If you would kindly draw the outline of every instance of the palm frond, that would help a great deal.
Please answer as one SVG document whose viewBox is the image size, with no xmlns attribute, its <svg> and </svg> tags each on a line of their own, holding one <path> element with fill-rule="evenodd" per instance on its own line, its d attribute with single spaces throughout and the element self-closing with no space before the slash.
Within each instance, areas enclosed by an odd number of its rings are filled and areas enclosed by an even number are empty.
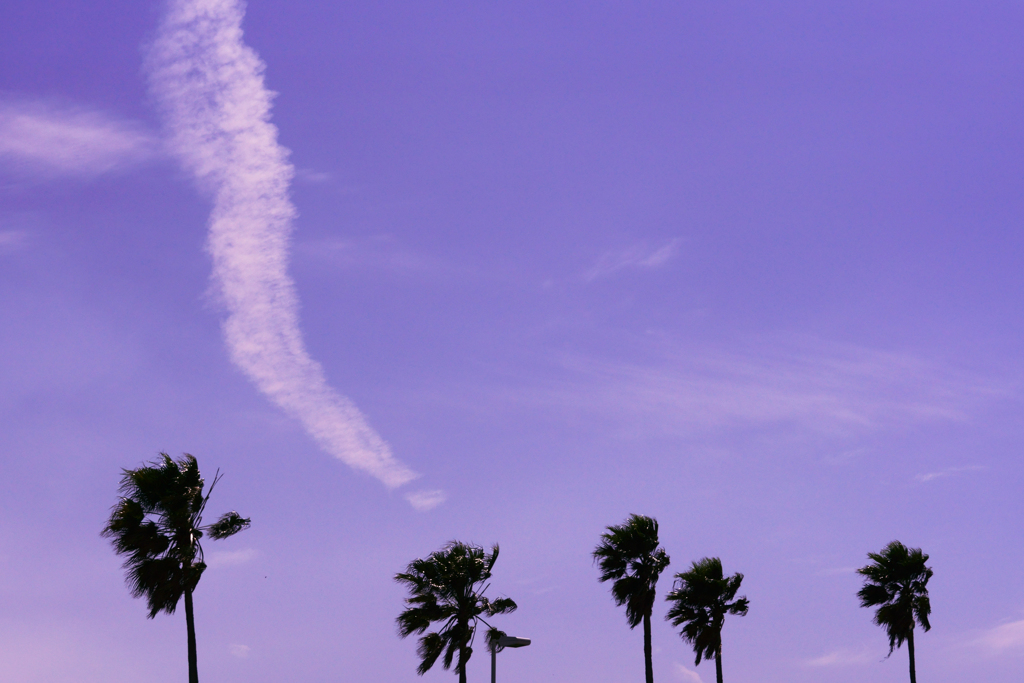
<svg viewBox="0 0 1024 683">
<path fill-rule="evenodd" d="M 726 614 L 745 616 L 749 611 L 749 601 L 745 596 L 734 600 L 743 580 L 743 575 L 739 573 L 725 578 L 720 558 L 704 558 L 693 563 L 688 571 L 675 574 L 673 589 L 666 597 L 671 606 L 666 616 L 673 626 L 681 627 L 680 636 L 693 647 L 696 656 L 695 665 L 705 659 L 714 658 L 721 649 L 721 634 Z"/>
<path fill-rule="evenodd" d="M 406 607 L 395 620 L 400 637 L 426 633 L 419 640 L 418 653 L 421 661 L 416 671 L 422 676 L 440 659 L 443 668 L 450 669 L 454 664 L 456 673 L 463 671 L 471 655 L 477 624 L 483 615 L 491 616 L 513 612 L 518 606 L 509 598 L 488 599 L 483 595 L 500 550 L 495 544 L 488 553 L 480 546 L 453 541 L 428 556 L 410 562 L 405 571 L 395 574 L 394 579 L 408 589 L 409 593 L 405 600 Z M 436 630 L 424 633 L 434 626 Z"/>
<path fill-rule="evenodd" d="M 929 557 L 919 549 L 912 549 L 897 541 L 892 541 L 879 553 L 867 553 L 871 563 L 857 570 L 864 579 L 864 584 L 857 594 L 862 607 L 878 607 L 873 618 L 876 624 L 885 628 L 890 644 L 889 656 L 910 637 L 916 623 L 920 623 L 925 631 L 930 630 L 929 616 L 931 611 L 927 588 L 927 584 L 934 571 L 925 565 Z"/>
<path fill-rule="evenodd" d="M 232 511 L 223 515 L 218 521 L 213 524 L 209 525 L 206 529 L 209 534 L 210 538 L 217 540 L 227 538 L 239 532 L 248 528 L 251 524 L 251 519 L 242 517 L 236 511 Z"/>
<path fill-rule="evenodd" d="M 510 598 L 499 598 L 490 602 L 487 606 L 485 613 L 489 616 L 494 616 L 500 614 L 508 614 L 514 612 L 517 608 L 517 604 Z"/>
<path fill-rule="evenodd" d="M 599 582 L 613 581 L 611 592 L 616 605 L 626 607 L 627 622 L 632 629 L 640 624 L 645 616 L 649 616 L 653 609 L 658 578 L 671 560 L 663 548 L 659 547 L 658 524 L 654 518 L 631 514 L 623 524 L 608 526 L 591 556 L 599 567 Z"/>
<path fill-rule="evenodd" d="M 158 459 L 135 469 L 123 469 L 119 490 L 121 497 L 112 509 L 110 517 L 100 534 L 110 539 L 116 553 L 125 557 L 126 582 L 133 596 L 147 598 L 150 619 L 162 611 L 172 614 L 185 590 L 193 591 L 206 568 L 200 543 L 203 533 L 201 515 L 209 496 L 203 494 L 204 483 L 196 459 L 187 453 L 177 462 L 165 453 L 160 453 Z M 212 538 L 222 538 L 225 530 L 230 536 L 248 526 L 248 520 L 230 512 L 217 523 Z"/>
<path fill-rule="evenodd" d="M 443 652 L 445 647 L 445 643 L 438 633 L 430 633 L 419 639 L 418 643 L 417 652 L 421 660 L 416 672 L 420 675 L 425 674 L 433 665 Z"/>
</svg>

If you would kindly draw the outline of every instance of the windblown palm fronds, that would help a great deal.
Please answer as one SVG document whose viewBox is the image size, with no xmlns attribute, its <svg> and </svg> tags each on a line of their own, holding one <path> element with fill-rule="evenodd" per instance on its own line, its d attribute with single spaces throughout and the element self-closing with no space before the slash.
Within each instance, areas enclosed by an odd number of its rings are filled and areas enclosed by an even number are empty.
<svg viewBox="0 0 1024 683">
<path fill-rule="evenodd" d="M 418 652 L 421 662 L 416 670 L 422 676 L 440 659 L 446 671 L 454 664 L 461 683 L 466 682 L 466 666 L 472 654 L 472 647 L 479 621 L 490 627 L 483 617 L 514 612 L 518 605 L 510 598 L 490 599 L 484 596 L 500 548 L 495 544 L 489 554 L 479 546 L 454 541 L 427 557 L 410 562 L 405 572 L 396 574 L 394 578 L 409 589 L 410 595 L 405 601 L 407 607 L 397 618 L 399 635 L 404 638 L 413 634 L 422 634 L 437 623 L 441 627 L 419 638 Z M 491 627 L 488 632 L 488 642 L 495 641 L 500 632 Z"/>
<path fill-rule="evenodd" d="M 147 599 L 150 619 L 160 612 L 173 613 L 184 595 L 188 635 L 189 683 L 198 683 L 192 595 L 206 568 L 201 540 L 207 534 L 213 539 L 227 538 L 248 527 L 251 521 L 235 512 L 226 513 L 216 523 L 203 527 L 202 519 L 209 497 L 220 478 L 219 471 L 204 495 L 204 483 L 195 457 L 186 454 L 177 462 L 164 452 L 157 461 L 138 468 L 123 470 L 120 488 L 121 496 L 102 532 L 103 536 L 110 538 L 117 554 L 125 556 L 126 582 L 133 596 Z"/>
<path fill-rule="evenodd" d="M 659 577 L 671 560 L 663 548 L 659 547 L 658 522 L 650 517 L 631 514 L 623 524 L 608 526 L 592 556 L 600 571 L 599 582 L 613 581 L 611 594 L 617 606 L 625 606 L 627 622 L 632 629 L 642 622 L 644 626 L 644 650 L 646 683 L 653 683 L 653 673 L 650 620 L 656 594 L 656 585 Z"/>
</svg>

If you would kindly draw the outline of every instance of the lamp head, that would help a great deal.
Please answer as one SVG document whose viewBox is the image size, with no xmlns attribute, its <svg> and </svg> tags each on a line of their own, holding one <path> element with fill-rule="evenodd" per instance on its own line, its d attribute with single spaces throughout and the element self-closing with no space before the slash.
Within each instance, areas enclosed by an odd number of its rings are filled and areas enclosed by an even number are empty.
<svg viewBox="0 0 1024 683">
<path fill-rule="evenodd" d="M 497 643 L 499 647 L 506 647 L 515 648 L 527 646 L 531 644 L 531 640 L 529 639 L 507 636 L 502 636 L 498 639 Z"/>
</svg>

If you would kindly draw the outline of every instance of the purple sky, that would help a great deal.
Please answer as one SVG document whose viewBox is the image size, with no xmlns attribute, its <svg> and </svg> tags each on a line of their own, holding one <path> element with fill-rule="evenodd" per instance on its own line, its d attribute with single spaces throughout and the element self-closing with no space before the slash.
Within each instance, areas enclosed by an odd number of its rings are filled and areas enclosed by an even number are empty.
<svg viewBox="0 0 1024 683">
<path fill-rule="evenodd" d="M 588 557 L 604 527 L 634 512 L 657 517 L 672 563 L 659 588 L 701 556 L 721 556 L 727 572 L 742 571 L 751 613 L 725 623 L 723 662 L 727 682 L 907 681 L 905 649 L 886 661 L 887 639 L 855 598 L 865 554 L 896 538 L 931 555 L 932 631 L 916 641 L 921 681 L 1017 683 L 1024 674 L 1023 420 L 1024 172 L 1024 6 L 1019 2 L 855 2 L 523 3 L 250 2 L 238 34 L 236 0 L 109 1 L 43 0 L 3 8 L 0 29 L 0 673 L 12 683 L 169 683 L 186 677 L 184 614 L 145 619 L 145 604 L 129 596 L 117 558 L 99 532 L 115 499 L 119 472 L 165 452 L 195 454 L 207 476 L 223 471 L 210 511 L 240 510 L 254 526 L 234 539 L 205 545 L 211 565 L 195 597 L 202 679 L 246 683 L 416 680 L 415 641 L 398 639 L 393 625 L 404 597 L 392 574 L 451 539 L 502 545 L 491 592 L 513 597 L 521 608 L 499 625 L 534 645 L 499 655 L 500 680 L 625 682 L 643 677 L 642 631 L 630 631 Z M 661 598 L 654 615 L 655 679 L 710 683 L 715 675 L 666 624 Z M 490 663 L 481 647 L 469 664 L 470 681 L 485 681 Z M 211 25 L 186 21 L 194 7 L 221 18 Z M 456 680 L 438 666 L 423 681 Z"/>
</svg>

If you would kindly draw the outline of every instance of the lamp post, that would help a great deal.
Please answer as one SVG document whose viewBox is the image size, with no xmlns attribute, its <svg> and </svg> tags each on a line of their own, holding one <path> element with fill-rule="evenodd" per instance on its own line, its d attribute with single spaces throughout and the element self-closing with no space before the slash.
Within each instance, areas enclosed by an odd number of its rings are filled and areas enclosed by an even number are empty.
<svg viewBox="0 0 1024 683">
<path fill-rule="evenodd" d="M 496 683 L 496 655 L 499 648 L 503 649 L 506 647 L 516 648 L 528 646 L 532 643 L 530 639 L 521 638 L 503 635 L 491 646 L 491 683 Z"/>
</svg>

